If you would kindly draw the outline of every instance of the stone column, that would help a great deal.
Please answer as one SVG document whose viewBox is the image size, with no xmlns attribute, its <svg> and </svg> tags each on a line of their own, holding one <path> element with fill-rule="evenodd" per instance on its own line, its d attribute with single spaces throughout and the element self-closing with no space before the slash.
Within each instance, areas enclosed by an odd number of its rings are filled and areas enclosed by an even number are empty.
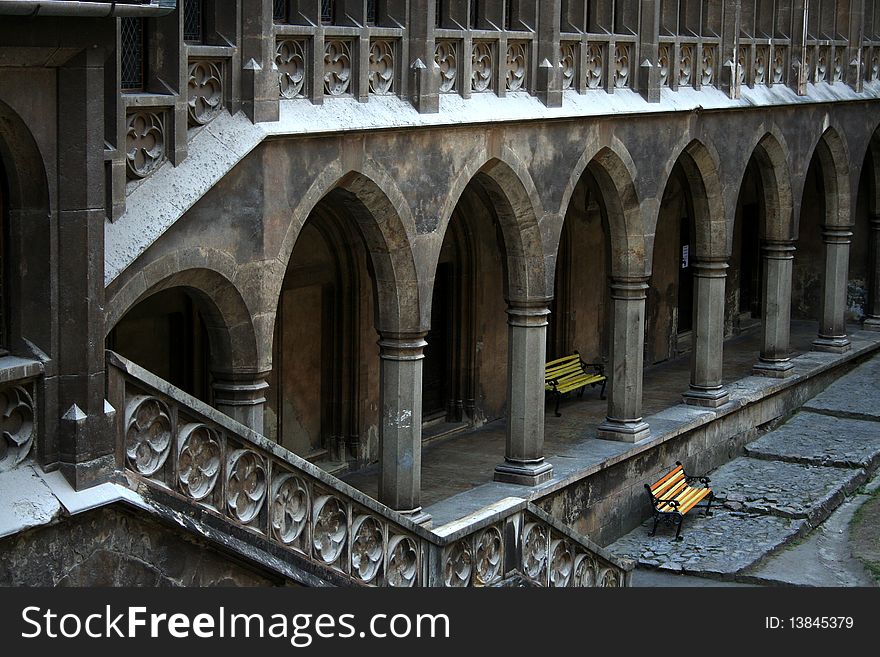
<svg viewBox="0 0 880 657">
<path fill-rule="evenodd" d="M 846 336 L 846 326 L 847 290 L 849 267 L 849 251 L 852 234 L 849 226 L 827 226 L 823 227 L 823 236 L 825 256 L 825 265 L 819 334 L 812 346 L 814 350 L 838 353 L 847 352 L 851 347 L 850 342 Z"/>
<path fill-rule="evenodd" d="M 426 333 L 396 334 L 382 333 L 380 341 L 380 404 L 382 411 L 380 430 L 380 468 L 379 501 L 393 509 L 408 516 L 418 524 L 428 524 L 431 517 L 422 510 L 420 501 L 421 481 L 422 373 Z"/>
<path fill-rule="evenodd" d="M 57 286 L 58 341 L 56 359 L 59 420 L 57 437 L 61 472 L 78 491 L 110 479 L 115 468 L 115 411 L 105 398 L 104 323 L 104 226 L 106 218 L 104 161 L 105 131 L 103 106 L 106 50 L 91 47 L 83 50 L 58 69 L 58 200 L 57 235 L 53 235 L 57 245 Z"/>
<path fill-rule="evenodd" d="M 871 217 L 870 224 L 871 228 L 870 243 L 871 252 L 870 257 L 871 269 L 868 273 L 868 284 L 869 294 L 863 324 L 864 330 L 880 331 L 880 213 Z"/>
<path fill-rule="evenodd" d="M 636 442 L 648 437 L 650 428 L 641 418 L 646 292 L 648 286 L 645 278 L 629 279 L 614 279 L 611 283 L 612 318 L 610 348 L 610 369 L 605 373 L 609 375 L 608 414 L 605 421 L 600 424 L 597 432 L 599 438 L 629 442 Z"/>
<path fill-rule="evenodd" d="M 536 302 L 508 301 L 508 394 L 505 462 L 495 467 L 494 479 L 501 482 L 534 486 L 552 478 L 552 465 L 546 462 L 543 454 L 544 432 L 544 374 L 546 350 L 546 330 L 549 310 L 545 299 Z"/>
<path fill-rule="evenodd" d="M 215 380 L 213 384 L 214 400 L 214 406 L 220 411 L 256 432 L 262 435 L 264 428 L 264 409 L 266 401 L 265 394 L 269 387 L 265 379 L 266 373 L 231 374 L 227 373 L 215 375 Z"/>
<path fill-rule="evenodd" d="M 762 244 L 763 263 L 762 334 L 762 343 L 759 361 L 754 367 L 753 374 L 778 378 L 783 378 L 793 373 L 793 366 L 790 360 L 790 318 L 792 271 L 795 246 L 791 241 L 765 240 Z"/>
<path fill-rule="evenodd" d="M 694 285 L 693 352 L 691 358 L 691 370 L 690 389 L 683 395 L 685 403 L 716 408 L 728 402 L 729 395 L 722 385 L 722 374 L 726 273 L 727 265 L 724 260 L 701 260 L 693 263 Z"/>
</svg>

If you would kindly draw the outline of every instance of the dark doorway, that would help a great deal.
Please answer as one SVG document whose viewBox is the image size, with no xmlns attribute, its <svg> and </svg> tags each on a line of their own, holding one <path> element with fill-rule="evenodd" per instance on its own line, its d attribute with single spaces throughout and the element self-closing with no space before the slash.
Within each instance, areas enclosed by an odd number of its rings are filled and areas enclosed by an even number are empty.
<svg viewBox="0 0 880 657">
<path fill-rule="evenodd" d="M 739 281 L 739 312 L 753 318 L 760 318 L 761 312 L 761 277 L 759 232 L 760 208 L 756 203 L 744 204 L 741 218 L 742 232 L 740 248 L 740 263 L 741 271 Z"/>
<path fill-rule="evenodd" d="M 191 297 L 183 288 L 173 288 L 156 293 L 142 301 L 129 311 L 107 336 L 107 347 L 117 352 L 175 386 L 201 400 L 210 403 L 211 393 L 209 363 L 209 341 L 206 327 L 201 313 Z"/>
<path fill-rule="evenodd" d="M 424 351 L 423 376 L 423 396 L 422 409 L 423 421 L 429 421 L 445 416 L 447 412 L 447 402 L 450 398 L 450 388 L 449 383 L 451 366 L 449 348 L 451 334 L 450 327 L 453 312 L 452 303 L 452 263 L 439 263 L 433 289 L 431 319 L 431 328 L 426 338 L 427 345 Z"/>
<path fill-rule="evenodd" d="M 678 334 L 684 333 L 692 330 L 693 310 L 693 271 L 691 263 L 694 254 L 691 242 L 691 218 L 683 215 L 680 220 L 680 233 L 679 250 L 680 256 L 678 290 Z"/>
</svg>

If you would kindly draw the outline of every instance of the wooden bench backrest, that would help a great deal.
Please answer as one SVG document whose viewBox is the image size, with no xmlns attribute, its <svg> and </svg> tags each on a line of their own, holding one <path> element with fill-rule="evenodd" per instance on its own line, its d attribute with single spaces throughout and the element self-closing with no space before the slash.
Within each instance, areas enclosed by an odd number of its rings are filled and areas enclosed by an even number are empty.
<svg viewBox="0 0 880 657">
<path fill-rule="evenodd" d="M 580 355 L 576 353 L 574 354 L 545 363 L 545 381 L 553 380 L 572 373 L 582 373 Z"/>
<path fill-rule="evenodd" d="M 658 499 L 662 499 L 670 497 L 670 493 L 677 491 L 686 484 L 684 471 L 682 465 L 678 464 L 677 466 L 650 487 L 651 494 Z"/>
</svg>

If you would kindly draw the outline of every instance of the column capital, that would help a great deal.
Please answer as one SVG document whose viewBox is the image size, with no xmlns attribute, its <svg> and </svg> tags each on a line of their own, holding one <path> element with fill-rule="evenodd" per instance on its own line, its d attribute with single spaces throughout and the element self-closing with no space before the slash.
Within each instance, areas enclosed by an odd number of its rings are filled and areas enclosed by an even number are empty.
<svg viewBox="0 0 880 657">
<path fill-rule="evenodd" d="M 382 331 L 378 342 L 381 359 L 402 361 L 411 360 L 419 360 L 424 358 L 423 350 L 427 343 L 425 339 L 427 332 L 422 331 L 414 332 L 386 332 Z"/>
<path fill-rule="evenodd" d="M 726 272 L 728 265 L 726 258 L 699 258 L 691 263 L 694 276 L 702 278 L 726 278 Z"/>
<path fill-rule="evenodd" d="M 822 230 L 823 242 L 827 244 L 847 244 L 851 243 L 852 231 L 853 225 L 823 225 Z"/>
<path fill-rule="evenodd" d="M 639 277 L 628 277 L 624 278 L 612 277 L 609 283 L 612 299 L 630 299 L 634 300 L 645 299 L 647 295 L 649 276 L 641 276 Z"/>
<path fill-rule="evenodd" d="M 511 326 L 534 327 L 546 326 L 549 323 L 547 319 L 550 313 L 548 298 L 540 298 L 538 299 L 519 300 L 521 299 L 507 299 L 507 306 L 508 324 Z"/>
<path fill-rule="evenodd" d="M 761 243 L 761 249 L 765 258 L 776 260 L 793 260 L 796 249 L 794 240 L 779 240 L 763 239 Z"/>
</svg>

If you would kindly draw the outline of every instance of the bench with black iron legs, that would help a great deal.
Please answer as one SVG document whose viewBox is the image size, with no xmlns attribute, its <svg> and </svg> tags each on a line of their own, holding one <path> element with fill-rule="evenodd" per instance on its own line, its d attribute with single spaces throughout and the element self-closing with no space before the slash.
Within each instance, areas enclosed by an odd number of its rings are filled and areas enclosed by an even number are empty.
<svg viewBox="0 0 880 657">
<path fill-rule="evenodd" d="M 654 536 L 660 520 L 677 527 L 675 539 L 682 540 L 681 532 L 684 516 L 698 504 L 702 501 L 706 500 L 705 515 L 711 515 L 710 510 L 712 502 L 715 498 L 714 493 L 708 485 L 710 481 L 708 477 L 702 476 L 687 476 L 680 462 L 675 462 L 677 466 L 652 485 L 645 484 L 653 509 L 653 528 L 649 536 Z M 696 486 L 690 485 L 695 482 L 701 485 Z"/>
<path fill-rule="evenodd" d="M 602 364 L 586 363 L 581 359 L 579 352 L 575 351 L 573 354 L 545 363 L 545 390 L 556 397 L 555 416 L 560 418 L 559 406 L 561 397 L 569 392 L 578 390 L 578 398 L 582 397 L 584 388 L 588 385 L 594 387 L 601 384 L 600 399 L 605 399 L 605 387 L 608 379 L 604 374 L 604 368 Z"/>
</svg>

